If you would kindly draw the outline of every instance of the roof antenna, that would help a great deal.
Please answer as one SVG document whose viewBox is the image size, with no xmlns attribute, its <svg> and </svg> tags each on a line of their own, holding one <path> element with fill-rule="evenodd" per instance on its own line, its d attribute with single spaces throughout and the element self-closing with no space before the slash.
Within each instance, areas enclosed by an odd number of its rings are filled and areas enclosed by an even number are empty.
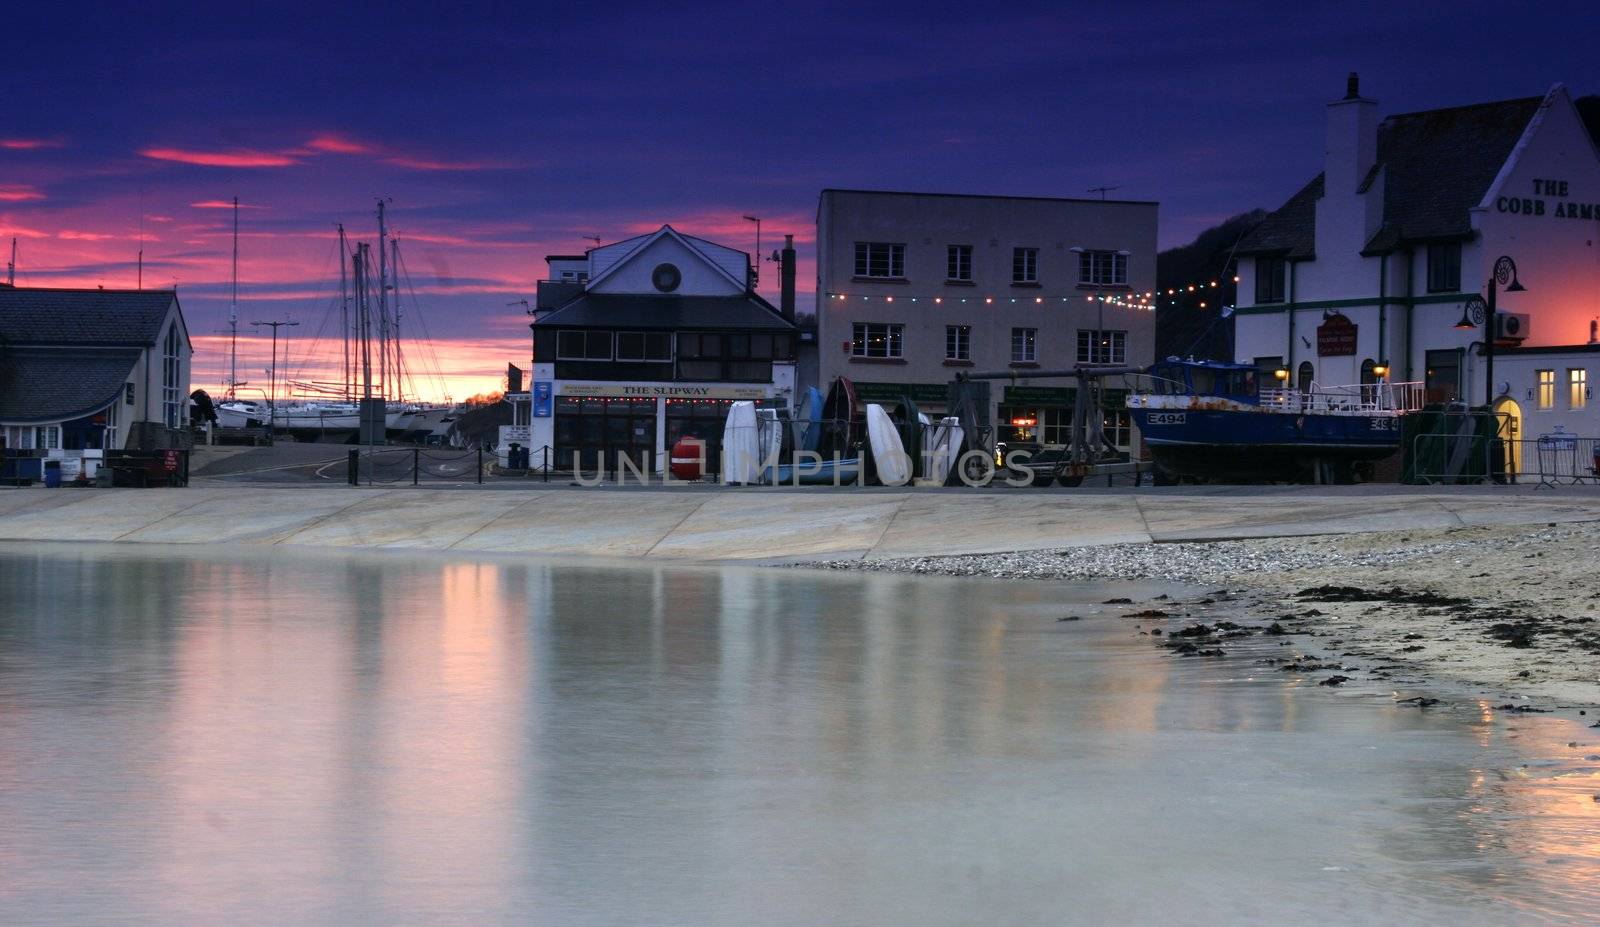
<svg viewBox="0 0 1600 927">
<path fill-rule="evenodd" d="M 601 245 L 601 237 L 598 233 L 593 235 L 580 236 L 586 240 L 594 242 L 596 249 Z"/>
<path fill-rule="evenodd" d="M 1107 192 L 1114 190 L 1121 189 L 1120 185 L 1115 186 L 1099 186 L 1090 188 L 1085 192 L 1094 193 L 1099 193 L 1101 200 L 1105 200 Z"/>
<path fill-rule="evenodd" d="M 17 238 L 13 237 L 11 241 L 11 249 L 10 258 L 7 268 L 7 286 L 14 286 L 17 248 Z"/>
<path fill-rule="evenodd" d="M 144 199 L 144 186 L 141 182 L 139 190 L 139 246 L 137 258 L 136 289 L 142 291 L 142 262 L 144 239 L 144 222 L 145 218 Z"/>
</svg>

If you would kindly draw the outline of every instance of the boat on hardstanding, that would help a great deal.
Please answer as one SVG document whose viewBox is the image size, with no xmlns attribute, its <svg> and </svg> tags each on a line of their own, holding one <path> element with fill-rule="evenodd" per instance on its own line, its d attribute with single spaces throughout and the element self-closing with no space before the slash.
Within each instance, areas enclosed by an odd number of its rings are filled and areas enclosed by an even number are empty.
<svg viewBox="0 0 1600 927">
<path fill-rule="evenodd" d="M 1346 386 L 1323 386 L 1311 382 L 1303 388 L 1263 385 L 1261 373 L 1253 365 L 1171 358 L 1149 368 L 1150 389 L 1131 392 L 1126 403 L 1154 460 L 1158 482 L 1169 482 L 1180 477 L 1288 481 L 1348 481 L 1359 470 L 1398 451 L 1402 416 L 1421 408 L 1424 392 L 1421 382 L 1378 382 Z"/>
</svg>

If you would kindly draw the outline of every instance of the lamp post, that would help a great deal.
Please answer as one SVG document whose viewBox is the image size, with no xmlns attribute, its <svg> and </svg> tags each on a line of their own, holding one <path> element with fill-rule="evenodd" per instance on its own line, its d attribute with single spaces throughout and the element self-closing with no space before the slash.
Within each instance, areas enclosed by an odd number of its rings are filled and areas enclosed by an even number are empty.
<svg viewBox="0 0 1600 927">
<path fill-rule="evenodd" d="M 272 358 L 269 373 L 269 391 L 268 402 L 270 419 L 275 419 L 276 379 L 276 347 L 279 326 L 298 326 L 299 322 L 289 321 L 253 321 L 249 323 L 254 327 L 270 326 L 272 330 Z"/>
<path fill-rule="evenodd" d="M 1463 316 L 1454 327 L 1459 330 L 1471 330 L 1481 323 L 1485 330 L 1484 340 L 1486 409 L 1492 410 L 1495 392 L 1493 375 L 1494 344 L 1496 339 L 1497 293 L 1502 287 L 1507 292 L 1523 292 L 1526 288 L 1519 283 L 1515 261 L 1509 256 L 1502 255 L 1494 263 L 1492 273 L 1487 282 L 1487 300 L 1475 293 L 1463 305 Z"/>
</svg>

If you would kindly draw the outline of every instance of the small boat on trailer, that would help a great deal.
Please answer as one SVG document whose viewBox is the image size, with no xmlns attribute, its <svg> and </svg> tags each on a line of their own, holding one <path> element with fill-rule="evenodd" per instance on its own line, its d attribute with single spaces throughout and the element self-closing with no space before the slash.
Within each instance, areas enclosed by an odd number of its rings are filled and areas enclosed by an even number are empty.
<svg viewBox="0 0 1600 927">
<path fill-rule="evenodd" d="M 1129 394 L 1126 403 L 1154 459 L 1157 483 L 1171 483 L 1180 478 L 1277 481 L 1350 482 L 1357 469 L 1394 454 L 1400 446 L 1401 417 L 1422 407 L 1424 392 L 1421 382 L 1379 383 L 1326 387 L 1312 383 L 1308 389 L 1263 386 L 1254 365 L 1170 358 L 1149 368 L 1150 390 Z"/>
</svg>

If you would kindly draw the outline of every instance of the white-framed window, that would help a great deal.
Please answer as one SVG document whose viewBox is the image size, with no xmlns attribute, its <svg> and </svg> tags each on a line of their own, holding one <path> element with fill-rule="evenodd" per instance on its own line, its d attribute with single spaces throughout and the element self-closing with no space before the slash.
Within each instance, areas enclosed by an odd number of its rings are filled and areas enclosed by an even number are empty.
<svg viewBox="0 0 1600 927">
<path fill-rule="evenodd" d="M 182 389 L 180 352 L 182 339 L 177 325 L 173 324 L 168 329 L 163 345 L 162 403 L 163 411 L 163 419 L 167 427 L 175 429 L 181 427 L 185 403 Z"/>
<path fill-rule="evenodd" d="M 104 412 L 104 429 L 101 445 L 102 449 L 115 449 L 121 447 L 118 442 L 121 411 L 119 403 L 113 402 Z"/>
<path fill-rule="evenodd" d="M 903 358 L 903 324 L 893 323 L 855 322 L 853 326 L 852 356 L 871 358 Z"/>
<path fill-rule="evenodd" d="M 1121 286 L 1127 284 L 1127 261 L 1128 255 L 1118 251 L 1088 250 L 1079 253 L 1079 284 L 1097 286 Z"/>
<path fill-rule="evenodd" d="M 1585 368 L 1568 368 L 1569 394 L 1569 407 L 1574 410 L 1580 410 L 1586 408 L 1588 399 L 1587 372 Z"/>
<path fill-rule="evenodd" d="M 5 444 L 8 449 L 21 450 L 32 449 L 34 439 L 34 429 L 30 426 L 6 426 L 3 432 L 5 439 Z"/>
<path fill-rule="evenodd" d="M 1125 410 L 1103 410 L 1102 430 L 1107 440 L 1114 446 L 1123 450 L 1129 449 L 1131 445 L 1132 430 L 1130 413 Z"/>
<path fill-rule="evenodd" d="M 33 431 L 31 447 L 35 449 L 61 449 L 61 431 L 59 425 L 49 425 L 47 426 L 33 426 Z"/>
<path fill-rule="evenodd" d="M 946 344 L 945 359 L 950 360 L 956 360 L 963 361 L 970 360 L 970 325 L 951 325 L 946 327 Z"/>
<path fill-rule="evenodd" d="M 562 330 L 557 332 L 557 360 L 568 361 L 608 361 L 613 359 L 612 342 L 612 333 L 608 331 Z"/>
<path fill-rule="evenodd" d="M 615 353 L 616 360 L 623 362 L 669 362 L 673 361 L 672 350 L 672 334 L 668 332 L 629 332 L 623 331 L 616 334 Z"/>
<path fill-rule="evenodd" d="M 1555 377 L 1555 371 L 1551 369 L 1536 370 L 1537 397 L 1537 407 L 1542 410 L 1554 409 L 1556 384 Z"/>
<path fill-rule="evenodd" d="M 1038 249 L 1029 247 L 1018 247 L 1013 249 L 1013 283 L 1038 283 Z"/>
<path fill-rule="evenodd" d="M 901 243 L 869 242 L 857 241 L 855 245 L 855 255 L 854 276 L 874 278 L 904 278 L 905 245 Z"/>
<path fill-rule="evenodd" d="M 1077 341 L 1077 362 L 1083 364 L 1126 364 L 1126 331 L 1104 330 L 1085 330 L 1079 329 Z"/>
<path fill-rule="evenodd" d="M 973 281 L 972 270 L 972 245 L 947 245 L 947 280 L 958 282 L 969 282 Z"/>
<path fill-rule="evenodd" d="M 1011 336 L 1011 362 L 1016 363 L 1028 363 L 1036 361 L 1036 344 L 1037 330 L 1033 328 L 1013 328 Z"/>
</svg>

